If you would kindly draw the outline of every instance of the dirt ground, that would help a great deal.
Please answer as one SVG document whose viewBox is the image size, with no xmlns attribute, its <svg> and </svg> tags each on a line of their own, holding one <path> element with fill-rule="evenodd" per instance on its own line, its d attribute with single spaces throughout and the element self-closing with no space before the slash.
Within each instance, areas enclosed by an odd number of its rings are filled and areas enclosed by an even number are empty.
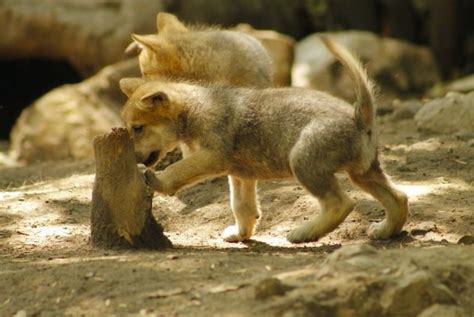
<svg viewBox="0 0 474 317">
<path fill-rule="evenodd" d="M 366 230 L 369 224 L 382 218 L 383 210 L 380 204 L 351 185 L 345 176 L 341 175 L 343 186 L 358 203 L 356 208 L 342 225 L 318 242 L 296 245 L 289 244 L 285 238 L 289 231 L 319 210 L 319 204 L 294 181 L 267 181 L 259 183 L 259 194 L 263 215 L 254 239 L 247 243 L 230 244 L 222 241 L 221 233 L 232 221 L 228 200 L 228 187 L 226 179 L 218 179 L 197 185 L 173 197 L 156 196 L 154 200 L 154 214 L 175 247 L 161 252 L 106 250 L 94 249 L 88 244 L 90 205 L 95 164 L 90 161 L 41 163 L 31 167 L 0 167 L 0 316 L 260 316 L 407 316 L 409 312 L 417 314 L 435 302 L 462 309 L 466 316 L 474 316 L 474 229 L 474 143 L 451 136 L 424 135 L 417 131 L 413 119 L 393 123 L 383 116 L 380 121 L 381 154 L 383 165 L 394 181 L 410 197 L 411 215 L 402 235 L 389 241 L 371 242 L 367 237 Z M 417 271 L 417 283 L 405 289 L 401 283 L 413 273 Z M 409 301 L 421 294 L 419 306 L 412 309 Z M 410 294 L 410 289 L 422 290 Z"/>
</svg>

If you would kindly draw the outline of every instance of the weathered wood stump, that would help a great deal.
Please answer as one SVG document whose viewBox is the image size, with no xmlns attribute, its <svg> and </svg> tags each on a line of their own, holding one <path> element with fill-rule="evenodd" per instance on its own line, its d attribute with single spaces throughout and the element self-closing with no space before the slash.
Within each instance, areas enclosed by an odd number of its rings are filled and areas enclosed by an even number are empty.
<svg viewBox="0 0 474 317">
<path fill-rule="evenodd" d="M 152 206 L 153 191 L 146 185 L 144 176 L 138 169 L 136 164 L 133 144 L 126 129 L 122 128 L 114 128 L 111 132 L 97 137 L 93 141 L 94 152 L 96 161 L 96 173 L 92 196 L 91 225 L 91 241 L 94 246 L 109 248 L 137 248 L 160 249 L 172 246 L 170 240 L 164 235 L 161 225 L 157 223 L 151 212 Z"/>
</svg>

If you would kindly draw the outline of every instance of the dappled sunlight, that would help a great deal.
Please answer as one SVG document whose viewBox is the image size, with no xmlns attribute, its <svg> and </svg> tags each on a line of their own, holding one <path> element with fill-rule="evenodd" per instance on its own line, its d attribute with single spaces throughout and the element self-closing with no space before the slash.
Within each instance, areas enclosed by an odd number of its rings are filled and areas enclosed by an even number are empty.
<svg viewBox="0 0 474 317">
<path fill-rule="evenodd" d="M 10 223 L 2 228 L 12 233 L 3 242 L 10 246 L 21 245 L 29 248 L 58 247 L 59 248 L 85 240 L 89 234 L 89 224 L 82 224 L 86 216 L 84 212 L 90 203 L 91 175 L 73 177 L 46 183 L 39 183 L 18 188 L 14 191 L 0 192 L 0 200 L 5 204 L 0 209 L 0 213 L 7 217 L 16 217 L 16 221 Z"/>
<path fill-rule="evenodd" d="M 104 261 L 123 262 L 132 261 L 133 259 L 130 254 L 125 253 L 118 255 L 108 255 L 98 256 L 94 254 L 89 256 L 85 255 L 81 255 L 80 257 L 70 256 L 62 258 L 58 258 L 43 260 L 35 261 L 34 265 L 64 265 L 76 263 L 92 262 L 96 261 L 97 262 Z"/>
<path fill-rule="evenodd" d="M 429 139 L 420 141 L 412 144 L 408 146 L 406 146 L 406 150 L 409 151 L 423 151 L 430 152 L 439 150 L 442 146 L 442 143 L 436 138 L 431 138 Z"/>
<path fill-rule="evenodd" d="M 430 193 L 434 190 L 434 186 L 432 185 L 397 185 L 398 189 L 402 191 L 410 198 L 422 196 Z"/>
<path fill-rule="evenodd" d="M 429 195 L 430 194 L 441 194 L 449 190 L 464 191 L 474 190 L 473 186 L 460 179 L 456 179 L 444 177 L 438 177 L 429 181 L 403 183 L 397 184 L 396 187 L 408 195 L 409 198 L 416 198 Z"/>
</svg>

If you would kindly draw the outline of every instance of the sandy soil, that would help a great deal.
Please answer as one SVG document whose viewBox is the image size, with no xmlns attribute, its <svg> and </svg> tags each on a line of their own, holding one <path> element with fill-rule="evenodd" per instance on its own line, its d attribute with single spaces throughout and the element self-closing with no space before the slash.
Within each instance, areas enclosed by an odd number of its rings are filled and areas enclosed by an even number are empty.
<svg viewBox="0 0 474 317">
<path fill-rule="evenodd" d="M 449 288 L 456 304 L 474 317 L 474 248 L 472 244 L 474 232 L 474 147 L 454 136 L 434 136 L 419 134 L 412 119 L 394 123 L 383 117 L 380 121 L 382 163 L 396 184 L 410 196 L 411 216 L 400 237 L 389 241 L 371 242 L 365 233 L 369 224 L 382 218 L 383 210 L 378 202 L 351 186 L 346 177 L 341 175 L 343 186 L 358 203 L 355 210 L 339 228 L 318 242 L 292 246 L 284 237 L 289 231 L 319 210 L 319 204 L 294 181 L 269 181 L 260 183 L 259 193 L 263 214 L 255 239 L 247 243 L 229 244 L 221 240 L 221 231 L 233 221 L 228 202 L 228 186 L 225 179 L 218 179 L 197 185 L 173 197 L 156 196 L 154 200 L 154 214 L 176 247 L 162 252 L 99 250 L 89 246 L 89 217 L 94 168 L 94 162 L 65 162 L 43 163 L 26 167 L 5 167 L 0 169 L 0 316 L 7 316 L 102 316 L 106 315 L 167 316 L 240 316 L 258 315 L 309 316 L 321 309 L 314 306 L 301 306 L 301 298 L 324 288 L 319 273 L 328 263 L 328 255 L 350 246 L 368 243 L 377 249 L 373 262 L 394 258 L 394 270 L 401 270 L 403 259 L 409 259 L 435 276 Z M 273 290 L 272 296 L 261 296 L 259 289 L 273 276 L 290 286 L 284 291 Z M 342 310 L 331 310 L 328 316 L 358 316 L 358 302 L 353 300 Z M 377 298 L 380 290 L 368 287 L 359 304 L 372 297 Z M 395 316 L 387 307 L 380 315 Z"/>
</svg>

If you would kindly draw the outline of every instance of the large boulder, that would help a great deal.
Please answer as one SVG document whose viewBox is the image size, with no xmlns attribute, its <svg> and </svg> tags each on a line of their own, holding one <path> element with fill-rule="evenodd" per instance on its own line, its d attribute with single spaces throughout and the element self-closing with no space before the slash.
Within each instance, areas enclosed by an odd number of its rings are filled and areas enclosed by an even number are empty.
<svg viewBox="0 0 474 317">
<path fill-rule="evenodd" d="M 444 97 L 435 99 L 427 103 L 419 110 L 415 116 L 416 123 L 419 130 L 435 133 L 440 133 L 449 134 L 459 132 L 474 132 L 474 91 L 466 94 L 451 92 Z"/>
<path fill-rule="evenodd" d="M 355 99 L 353 85 L 348 75 L 336 61 L 334 57 L 325 47 L 320 39 L 320 35 L 326 35 L 345 46 L 361 58 L 367 68 L 369 75 L 378 85 L 381 89 L 382 93 L 403 94 L 423 92 L 441 79 L 432 53 L 429 49 L 391 38 L 382 38 L 370 32 L 358 31 L 346 31 L 333 33 L 315 33 L 298 42 L 295 49 L 295 60 L 292 72 L 292 82 L 295 87 L 306 87 L 328 91 L 350 101 Z"/>
<path fill-rule="evenodd" d="M 120 112 L 121 107 L 126 100 L 119 88 L 118 81 L 124 77 L 133 77 L 140 76 L 138 62 L 135 58 L 105 68 L 96 75 L 78 84 L 66 85 L 56 88 L 39 99 L 23 111 L 12 130 L 10 135 L 11 143 L 9 153 L 12 158 L 24 163 L 29 163 L 40 160 L 74 159 L 93 158 L 92 140 L 94 136 L 107 132 L 113 127 L 121 125 Z"/>
<path fill-rule="evenodd" d="M 99 1 L 70 0 L 66 1 L 57 0 L 42 1 L 20 0 L 3 0 L 0 6 L 0 28 L 2 32 L 0 39 L 0 58 L 36 57 L 68 60 L 82 75 L 91 75 L 106 65 L 117 62 L 121 59 L 123 51 L 130 41 L 130 33 L 146 33 L 154 30 L 155 18 L 156 14 L 164 9 L 163 0 L 133 0 Z"/>
</svg>

